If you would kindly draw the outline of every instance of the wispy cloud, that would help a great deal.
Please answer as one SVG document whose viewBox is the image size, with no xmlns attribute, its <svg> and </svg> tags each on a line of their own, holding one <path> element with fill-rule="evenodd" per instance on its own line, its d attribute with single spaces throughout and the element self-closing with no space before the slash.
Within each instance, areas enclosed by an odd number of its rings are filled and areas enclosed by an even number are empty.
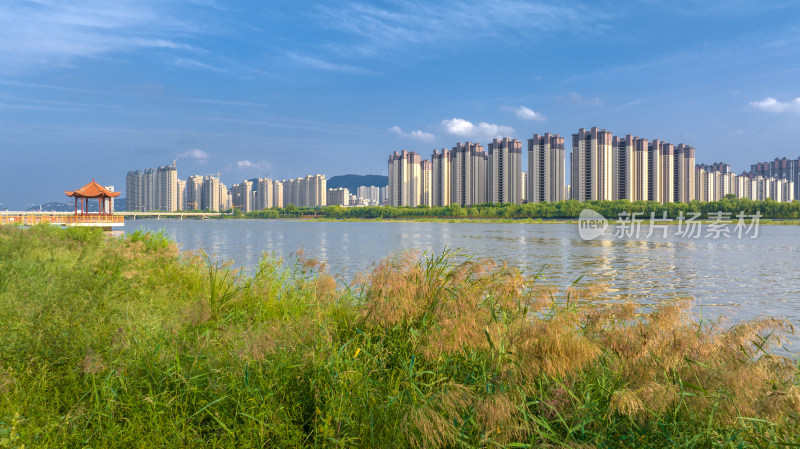
<svg viewBox="0 0 800 449">
<path fill-rule="evenodd" d="M 547 31 L 579 29 L 573 26 L 584 18 L 584 7 L 577 5 L 556 4 L 541 1 L 505 0 L 492 0 L 477 2 L 450 0 L 431 2 L 416 0 L 408 0 L 380 6 L 365 1 L 333 6 L 318 6 L 313 14 L 321 25 L 338 31 L 350 38 L 352 42 L 327 43 L 329 48 L 344 56 L 374 56 L 390 51 L 417 49 L 423 45 L 431 50 L 431 43 L 436 47 L 448 46 L 455 42 L 473 42 L 502 37 L 506 43 L 520 42 L 547 35 Z M 604 20 L 611 15 L 592 8 L 593 30 L 602 30 Z"/>
<path fill-rule="evenodd" d="M 193 69 L 200 69 L 207 70 L 219 73 L 225 73 L 226 70 L 207 63 L 202 62 L 195 59 L 187 58 L 177 58 L 172 61 L 172 65 L 179 67 Z"/>
<path fill-rule="evenodd" d="M 477 125 L 467 120 L 459 118 L 451 118 L 453 119 L 443 120 L 441 124 L 445 131 L 451 134 L 462 137 L 481 138 L 491 138 L 508 136 L 514 133 L 514 129 L 511 127 L 483 122 L 479 122 Z"/>
<path fill-rule="evenodd" d="M 434 134 L 425 132 L 421 130 L 415 130 L 408 133 L 404 132 L 399 126 L 393 126 L 388 130 L 402 137 L 409 137 L 420 140 L 427 141 L 433 140 L 436 136 Z"/>
<path fill-rule="evenodd" d="M 196 32 L 196 28 L 169 13 L 162 2 L 151 0 L 124 0 L 108 2 L 95 0 L 78 0 L 66 2 L 51 0 L 32 0 L 12 2 L 0 2 L 0 55 L 3 71 L 28 69 L 40 66 L 67 66 L 76 58 L 102 56 L 116 51 L 155 48 L 173 51 L 195 51 L 193 47 L 179 40 Z"/>
<path fill-rule="evenodd" d="M 287 52 L 286 55 L 292 60 L 302 65 L 323 70 L 339 72 L 360 73 L 364 74 L 369 73 L 369 71 L 355 66 L 343 64 L 333 63 L 309 56 L 299 54 L 292 52 Z"/>
<path fill-rule="evenodd" d="M 529 108 L 521 105 L 515 108 L 511 108 L 515 113 L 518 118 L 526 120 L 545 120 L 546 118 L 544 115 Z"/>
<path fill-rule="evenodd" d="M 791 112 L 800 113 L 800 96 L 787 102 L 782 102 L 772 97 L 768 97 L 759 101 L 752 101 L 748 104 L 754 108 L 761 111 L 775 113 Z"/>
<path fill-rule="evenodd" d="M 209 158 L 209 154 L 202 150 L 198 149 L 191 149 L 177 156 L 180 158 L 191 159 L 195 160 L 202 164 L 206 164 Z"/>
<path fill-rule="evenodd" d="M 564 96 L 559 97 L 560 101 L 577 105 L 586 106 L 599 106 L 604 105 L 602 101 L 599 97 L 595 96 L 591 97 L 586 97 L 577 92 L 573 91 Z"/>
</svg>

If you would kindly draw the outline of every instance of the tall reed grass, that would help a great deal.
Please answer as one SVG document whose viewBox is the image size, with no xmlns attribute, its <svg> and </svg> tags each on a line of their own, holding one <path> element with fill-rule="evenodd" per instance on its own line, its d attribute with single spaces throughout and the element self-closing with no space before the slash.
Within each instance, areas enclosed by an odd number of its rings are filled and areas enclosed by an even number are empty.
<svg viewBox="0 0 800 449">
<path fill-rule="evenodd" d="M 0 227 L 0 448 L 45 447 L 599 447 L 775 447 L 800 445 L 800 384 L 797 360 L 770 352 L 792 328 L 789 322 L 768 318 L 726 326 L 697 318 L 686 301 L 647 307 L 598 300 L 597 287 L 576 285 L 561 292 L 510 267 L 490 261 L 456 259 L 449 254 L 427 259 L 408 254 L 388 258 L 349 285 L 338 282 L 312 259 L 289 263 L 265 256 L 252 276 L 215 262 L 203 254 L 182 254 L 162 235 L 137 233 L 123 239 L 109 239 L 92 230 Z"/>
</svg>

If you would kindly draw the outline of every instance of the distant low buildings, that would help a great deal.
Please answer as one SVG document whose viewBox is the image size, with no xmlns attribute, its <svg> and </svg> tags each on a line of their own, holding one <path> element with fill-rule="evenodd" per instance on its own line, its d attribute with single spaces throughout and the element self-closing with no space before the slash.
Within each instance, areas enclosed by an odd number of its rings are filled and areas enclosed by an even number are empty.
<svg viewBox="0 0 800 449">
<path fill-rule="evenodd" d="M 328 189 L 327 196 L 327 205 L 350 206 L 350 194 L 348 189 L 340 187 L 335 189 Z"/>
</svg>

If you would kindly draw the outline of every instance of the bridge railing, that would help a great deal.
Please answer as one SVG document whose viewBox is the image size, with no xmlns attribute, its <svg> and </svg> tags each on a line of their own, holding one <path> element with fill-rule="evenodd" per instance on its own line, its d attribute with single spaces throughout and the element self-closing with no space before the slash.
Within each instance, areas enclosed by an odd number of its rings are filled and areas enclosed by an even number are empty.
<svg viewBox="0 0 800 449">
<path fill-rule="evenodd" d="M 31 225 L 43 223 L 71 225 L 76 224 L 124 224 L 124 217 L 113 215 L 90 214 L 78 215 L 66 215 L 54 214 L 50 215 L 42 214 L 2 214 L 0 217 L 0 224 L 14 224 Z"/>
</svg>

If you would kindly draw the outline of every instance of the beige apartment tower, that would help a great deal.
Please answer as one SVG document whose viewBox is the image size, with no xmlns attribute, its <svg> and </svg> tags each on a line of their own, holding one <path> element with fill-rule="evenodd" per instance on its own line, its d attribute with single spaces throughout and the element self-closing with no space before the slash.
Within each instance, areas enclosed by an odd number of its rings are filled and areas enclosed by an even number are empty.
<svg viewBox="0 0 800 449">
<path fill-rule="evenodd" d="M 400 152 L 395 151 L 389 158 L 388 165 L 388 171 L 389 175 L 388 186 L 389 205 L 394 206 L 410 206 L 415 207 L 421 204 L 422 198 L 422 188 L 421 157 L 416 153 L 403 150 Z"/>
<path fill-rule="evenodd" d="M 565 139 L 557 134 L 544 133 L 544 135 L 534 134 L 532 138 L 528 140 L 528 166 L 526 188 L 526 202 L 553 202 L 566 200 L 565 183 Z"/>
<path fill-rule="evenodd" d="M 274 201 L 274 192 L 273 181 L 268 178 L 261 178 L 257 180 L 255 208 L 255 210 L 264 210 L 273 207 Z"/>
<path fill-rule="evenodd" d="M 481 144 L 467 141 L 463 144 L 459 142 L 451 151 L 451 204 L 458 204 L 463 207 L 487 202 L 487 170 L 488 158 Z"/>
<path fill-rule="evenodd" d="M 674 192 L 675 196 L 674 202 L 688 202 L 696 199 L 695 190 L 696 186 L 695 179 L 695 149 L 689 145 L 680 144 L 674 147 L 674 161 L 675 174 L 674 179 L 675 185 Z"/>
<path fill-rule="evenodd" d="M 676 173 L 675 168 L 674 145 L 658 141 L 653 142 L 659 142 L 661 163 L 660 165 L 659 192 L 659 197 L 658 201 L 663 204 L 675 201 L 675 179 Z"/>
<path fill-rule="evenodd" d="M 432 187 L 431 192 L 433 205 L 441 207 L 451 204 L 451 159 L 452 153 L 446 149 L 439 150 L 441 151 L 434 150 L 431 157 L 432 169 Z"/>
<path fill-rule="evenodd" d="M 197 210 L 201 209 L 202 190 L 203 182 L 203 177 L 199 175 L 193 175 L 188 178 L 186 182 L 186 199 L 185 210 Z"/>
<path fill-rule="evenodd" d="M 201 194 L 200 207 L 201 210 L 215 211 L 219 211 L 219 206 L 220 202 L 219 195 L 220 191 L 219 184 L 220 186 L 219 178 L 212 175 L 205 175 L 203 179 Z"/>
<path fill-rule="evenodd" d="M 186 181 L 178 179 L 176 182 L 176 190 L 178 202 L 178 209 L 176 210 L 182 211 L 186 210 Z"/>
<path fill-rule="evenodd" d="M 593 128 L 588 132 L 582 128 L 577 133 L 572 135 L 573 145 L 571 157 L 571 188 L 572 198 L 579 201 L 598 200 L 613 200 L 612 143 L 612 134 L 604 129 Z"/>
<path fill-rule="evenodd" d="M 648 158 L 649 154 L 647 140 L 629 135 L 622 138 L 614 136 L 612 142 L 613 155 L 612 159 L 614 200 L 646 201 L 649 197 L 649 180 L 648 175 L 649 169 Z"/>
<path fill-rule="evenodd" d="M 663 162 L 662 153 L 662 143 L 657 139 L 650 142 L 647 146 L 647 151 L 648 163 L 647 168 L 648 194 L 645 200 L 660 203 L 664 203 L 663 199 L 662 184 L 661 177 L 663 174 L 662 166 Z"/>
<path fill-rule="evenodd" d="M 488 145 L 488 201 L 492 203 L 511 203 L 518 204 L 522 203 L 521 186 L 522 156 L 521 144 L 518 140 L 506 137 L 502 139 L 495 139 Z"/>
<path fill-rule="evenodd" d="M 421 201 L 421 205 L 432 206 L 432 165 L 431 161 L 427 160 L 421 160 L 421 177 L 422 187 L 421 192 L 422 196 Z"/>
</svg>

